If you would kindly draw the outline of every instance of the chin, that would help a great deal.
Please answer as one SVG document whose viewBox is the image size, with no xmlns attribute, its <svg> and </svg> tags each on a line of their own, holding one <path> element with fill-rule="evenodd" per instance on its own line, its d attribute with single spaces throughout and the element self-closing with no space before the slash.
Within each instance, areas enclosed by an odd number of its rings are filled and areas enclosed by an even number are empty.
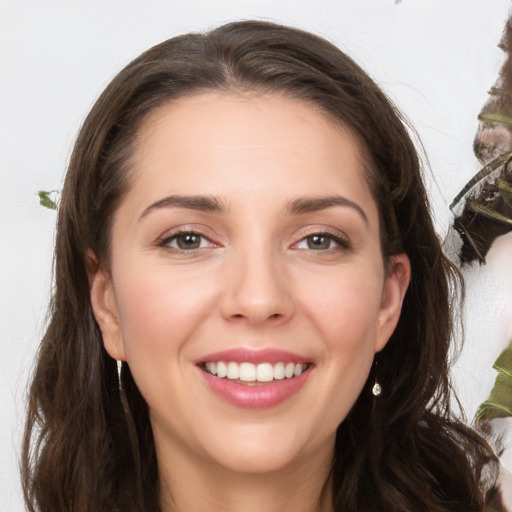
<svg viewBox="0 0 512 512">
<path fill-rule="evenodd" d="M 299 454 L 291 450 L 284 450 L 274 446 L 268 446 L 256 447 L 252 446 L 248 449 L 241 447 L 238 449 L 231 449 L 228 453 L 222 454 L 218 454 L 216 457 L 218 464 L 230 472 L 241 474 L 260 474 L 262 475 L 282 471 L 286 469 L 297 462 L 300 458 Z"/>
<path fill-rule="evenodd" d="M 335 432 L 329 437 L 322 439 L 310 439 L 294 429 L 287 428 L 281 424 L 271 428 L 267 427 L 262 429 L 262 425 L 253 426 L 236 433 L 219 433 L 218 442 L 211 445 L 210 456 L 219 465 L 233 472 L 243 474 L 258 474 L 273 473 L 307 464 L 310 459 L 323 453 L 332 453 L 335 439 Z M 225 440 L 229 438 L 229 444 Z"/>
</svg>

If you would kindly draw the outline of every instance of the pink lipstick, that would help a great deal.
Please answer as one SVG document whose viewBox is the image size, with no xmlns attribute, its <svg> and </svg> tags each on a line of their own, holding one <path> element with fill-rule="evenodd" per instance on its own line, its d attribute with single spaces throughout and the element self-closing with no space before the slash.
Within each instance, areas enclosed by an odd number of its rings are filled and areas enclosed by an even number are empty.
<svg viewBox="0 0 512 512">
<path fill-rule="evenodd" d="M 308 379 L 313 366 L 311 361 L 301 356 L 285 351 L 272 349 L 254 350 L 240 348 L 210 354 L 194 362 L 201 370 L 202 376 L 211 390 L 222 399 L 237 407 L 256 409 L 275 407 L 297 393 Z"/>
</svg>

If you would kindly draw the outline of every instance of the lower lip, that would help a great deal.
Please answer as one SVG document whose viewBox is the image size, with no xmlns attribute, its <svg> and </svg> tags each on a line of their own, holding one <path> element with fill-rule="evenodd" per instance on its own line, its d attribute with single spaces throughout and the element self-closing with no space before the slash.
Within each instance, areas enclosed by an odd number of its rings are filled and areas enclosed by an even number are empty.
<svg viewBox="0 0 512 512">
<path fill-rule="evenodd" d="M 200 369 L 203 376 L 211 390 L 224 400 L 237 407 L 249 409 L 263 409 L 277 406 L 291 397 L 300 390 L 310 375 L 312 368 L 309 368 L 299 376 L 289 379 L 277 380 L 267 383 L 244 384 L 225 378 L 218 378 Z"/>
</svg>

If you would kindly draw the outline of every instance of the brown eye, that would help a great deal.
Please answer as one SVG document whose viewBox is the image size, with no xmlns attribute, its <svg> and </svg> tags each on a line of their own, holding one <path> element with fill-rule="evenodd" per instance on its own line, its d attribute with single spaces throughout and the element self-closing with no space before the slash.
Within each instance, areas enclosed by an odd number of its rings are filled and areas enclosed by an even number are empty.
<svg viewBox="0 0 512 512">
<path fill-rule="evenodd" d="M 158 244 L 159 246 L 175 252 L 188 252 L 205 248 L 215 246 L 210 240 L 203 235 L 195 232 L 179 232 L 162 239 Z"/>
<path fill-rule="evenodd" d="M 306 238 L 308 248 L 314 250 L 326 250 L 330 248 L 333 241 L 331 237 L 319 235 L 311 235 Z"/>
<path fill-rule="evenodd" d="M 200 248 L 201 244 L 202 236 L 192 233 L 188 233 L 186 234 L 182 234 L 175 237 L 176 245 L 179 249 L 184 250 L 191 250 Z"/>
</svg>

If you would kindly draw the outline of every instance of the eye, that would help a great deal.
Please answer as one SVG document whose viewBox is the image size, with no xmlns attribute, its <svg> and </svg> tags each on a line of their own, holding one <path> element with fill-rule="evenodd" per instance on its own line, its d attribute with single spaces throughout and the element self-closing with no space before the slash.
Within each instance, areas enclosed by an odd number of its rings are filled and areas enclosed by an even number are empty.
<svg viewBox="0 0 512 512">
<path fill-rule="evenodd" d="M 349 248 L 349 243 L 341 237 L 325 233 L 315 233 L 305 237 L 296 244 L 295 245 L 296 249 L 319 251 L 340 250 Z"/>
<path fill-rule="evenodd" d="M 179 252 L 187 252 L 201 249 L 216 245 L 200 233 L 190 231 L 185 231 L 183 232 L 178 232 L 164 238 L 158 242 L 158 246 Z"/>
<path fill-rule="evenodd" d="M 202 243 L 205 240 L 200 235 L 193 233 L 185 233 L 187 234 L 176 235 L 172 241 L 168 242 L 168 246 L 169 245 L 173 246 L 173 242 L 180 250 L 187 250 L 196 249 L 200 248 Z"/>
<path fill-rule="evenodd" d="M 310 235 L 303 240 L 299 245 L 301 249 L 300 245 L 305 243 L 308 249 L 319 250 L 325 250 L 331 248 L 334 242 L 330 237 L 322 235 Z"/>
</svg>

